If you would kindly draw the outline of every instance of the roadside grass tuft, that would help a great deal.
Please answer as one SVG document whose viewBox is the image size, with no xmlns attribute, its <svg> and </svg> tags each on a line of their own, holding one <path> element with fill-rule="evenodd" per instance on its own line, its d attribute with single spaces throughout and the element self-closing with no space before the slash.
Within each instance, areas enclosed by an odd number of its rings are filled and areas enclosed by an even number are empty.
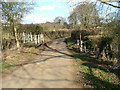
<svg viewBox="0 0 120 90">
<path fill-rule="evenodd" d="M 27 64 L 32 61 L 36 60 L 39 56 L 41 52 L 45 49 L 44 46 L 42 46 L 38 48 L 32 47 L 23 47 L 19 50 L 21 51 L 9 49 L 4 52 L 3 55 L 4 56 L 2 62 L 2 64 L 0 64 L 1 69 L 2 68 L 0 72 L 0 74 L 1 72 L 3 76 L 6 76 L 14 71 L 20 67 Z"/>
<path fill-rule="evenodd" d="M 14 64 L 9 64 L 5 63 L 7 64 L 3 63 L 5 64 L 0 64 L 0 65 L 2 68 L 1 73 L 11 68 L 12 67 L 16 67 L 18 65 Z"/>
<path fill-rule="evenodd" d="M 94 63 L 96 60 L 90 58 L 86 56 L 85 58 L 85 56 L 77 55 L 76 59 L 79 64 L 80 69 L 80 73 L 84 74 L 86 76 L 86 80 L 87 79 L 91 81 L 91 85 L 95 87 L 96 88 L 105 88 L 109 89 L 114 88 L 120 88 L 120 82 L 116 80 L 112 80 L 115 78 L 113 73 L 104 71 L 103 69 L 102 71 L 100 67 L 99 69 L 99 64 Z M 92 61 L 94 62 L 91 62 Z"/>
<path fill-rule="evenodd" d="M 69 47 L 70 44 L 73 43 L 71 39 L 68 39 L 67 46 L 68 46 L 68 50 L 69 48 L 73 54 L 75 59 L 77 62 L 79 66 L 79 73 L 83 74 L 86 78 L 86 80 L 90 81 L 90 85 L 96 88 L 102 88 L 106 90 L 110 90 L 114 88 L 120 88 L 120 81 L 117 75 L 112 71 L 111 70 L 110 66 L 111 64 L 110 62 L 104 61 L 100 61 L 88 54 L 75 52 L 74 48 L 72 49 L 70 49 L 70 47 L 74 47 L 75 46 L 71 46 Z"/>
</svg>

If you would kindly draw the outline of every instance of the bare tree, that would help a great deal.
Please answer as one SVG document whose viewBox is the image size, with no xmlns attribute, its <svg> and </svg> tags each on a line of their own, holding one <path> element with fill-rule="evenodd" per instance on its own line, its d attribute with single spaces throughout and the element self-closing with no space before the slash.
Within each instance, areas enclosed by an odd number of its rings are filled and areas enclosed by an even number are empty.
<svg viewBox="0 0 120 90">
<path fill-rule="evenodd" d="M 77 20 L 78 22 L 77 17 L 77 12 L 75 12 L 74 9 L 68 18 L 69 22 L 69 24 L 73 25 L 74 28 L 76 24 L 77 26 Z"/>
<path fill-rule="evenodd" d="M 73 24 L 74 25 L 80 23 L 83 27 L 88 28 L 90 26 L 97 26 L 100 22 L 101 19 L 100 18 L 98 14 L 98 12 L 96 8 L 96 5 L 92 3 L 91 3 L 86 2 L 82 3 L 76 6 L 73 10 L 73 11 L 69 17 L 69 22 Z"/>
</svg>

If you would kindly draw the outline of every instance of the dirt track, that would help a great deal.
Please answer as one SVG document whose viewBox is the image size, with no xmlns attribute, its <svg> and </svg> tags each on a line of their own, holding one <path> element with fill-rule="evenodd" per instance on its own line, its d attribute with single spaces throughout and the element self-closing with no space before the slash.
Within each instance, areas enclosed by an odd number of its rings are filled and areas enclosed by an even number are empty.
<svg viewBox="0 0 120 90">
<path fill-rule="evenodd" d="M 74 61 L 67 49 L 65 43 L 62 41 L 65 39 L 61 39 L 51 42 L 53 43 L 49 45 L 46 50 L 42 52 L 40 58 L 29 63 L 30 64 L 25 65 L 12 73 L 12 74 L 7 77 L 3 79 L 3 88 L 76 88 L 75 81 L 75 73 L 76 73 L 74 69 Z"/>
</svg>

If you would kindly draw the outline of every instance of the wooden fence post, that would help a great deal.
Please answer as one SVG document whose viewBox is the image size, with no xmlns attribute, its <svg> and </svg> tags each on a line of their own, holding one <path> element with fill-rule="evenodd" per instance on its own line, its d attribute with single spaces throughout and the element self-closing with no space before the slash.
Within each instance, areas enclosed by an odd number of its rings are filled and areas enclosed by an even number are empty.
<svg viewBox="0 0 120 90">
<path fill-rule="evenodd" d="M 37 35 L 34 35 L 35 44 L 37 44 Z"/>
<path fill-rule="evenodd" d="M 45 41 L 44 37 L 44 33 L 43 36 L 43 43 Z"/>
<path fill-rule="evenodd" d="M 42 34 L 40 34 L 40 39 L 43 43 L 44 41 L 44 35 Z"/>
<path fill-rule="evenodd" d="M 80 50 L 82 53 L 83 49 L 83 42 L 81 36 L 81 32 L 80 35 Z"/>
<path fill-rule="evenodd" d="M 38 35 L 38 45 L 40 42 L 40 35 Z"/>
<path fill-rule="evenodd" d="M 25 33 L 23 31 L 23 43 L 25 43 Z"/>
<path fill-rule="evenodd" d="M 87 50 L 86 47 L 86 43 L 84 43 L 84 48 L 85 54 Z"/>
<path fill-rule="evenodd" d="M 30 39 L 31 43 L 33 40 L 33 36 L 31 32 L 30 33 Z"/>
<path fill-rule="evenodd" d="M 77 40 L 77 44 L 79 47 L 80 43 L 79 45 L 79 40 Z"/>
<path fill-rule="evenodd" d="M 27 34 L 23 32 L 24 33 L 20 33 L 20 36 L 23 41 L 23 43 L 29 42 L 33 42 L 32 41 L 36 44 L 43 43 L 44 41 L 44 34 L 34 35 L 33 36 L 31 32 L 28 34 Z"/>
<path fill-rule="evenodd" d="M 30 34 L 27 35 L 28 41 L 29 43 L 30 41 Z"/>
<path fill-rule="evenodd" d="M 81 40 L 80 47 L 81 53 L 83 50 L 83 41 Z"/>
</svg>

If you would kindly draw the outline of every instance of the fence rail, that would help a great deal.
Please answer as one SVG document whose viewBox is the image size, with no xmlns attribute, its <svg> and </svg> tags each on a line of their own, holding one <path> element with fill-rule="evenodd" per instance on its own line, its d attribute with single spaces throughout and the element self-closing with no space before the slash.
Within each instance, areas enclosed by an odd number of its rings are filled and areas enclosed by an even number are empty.
<svg viewBox="0 0 120 90">
<path fill-rule="evenodd" d="M 18 36 L 19 40 L 22 40 L 24 44 L 25 43 L 30 42 L 36 44 L 43 43 L 45 41 L 44 36 L 44 34 L 38 34 L 38 35 L 30 33 L 29 34 L 22 32 L 24 33 L 18 33 Z M 10 39 L 8 38 L 14 38 L 13 34 L 9 33 L 6 33 L 2 35 L 3 39 L 8 39 L 6 38 Z"/>
</svg>

